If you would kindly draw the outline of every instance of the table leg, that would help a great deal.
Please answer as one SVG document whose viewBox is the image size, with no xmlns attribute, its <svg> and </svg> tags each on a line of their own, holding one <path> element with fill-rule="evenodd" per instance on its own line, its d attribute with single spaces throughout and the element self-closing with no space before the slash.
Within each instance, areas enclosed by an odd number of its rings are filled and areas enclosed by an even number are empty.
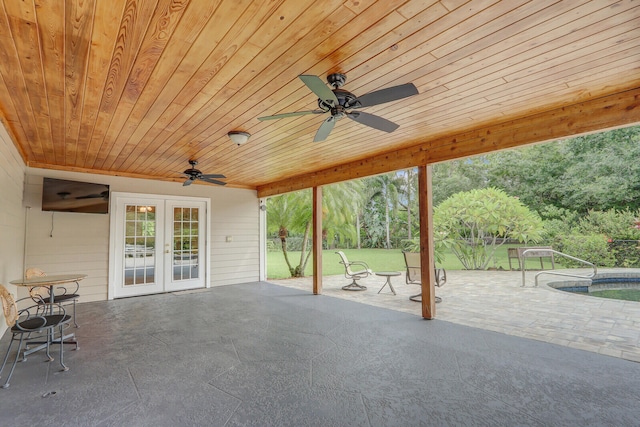
<svg viewBox="0 0 640 427">
<path fill-rule="evenodd" d="M 63 328 L 61 327 L 61 334 L 59 339 L 55 339 L 55 332 L 54 328 L 47 332 L 47 341 L 38 341 L 37 338 L 27 342 L 27 349 L 23 353 L 23 357 L 25 357 L 44 348 L 47 348 L 47 355 L 51 361 L 53 358 L 49 355 L 48 346 L 51 344 L 60 344 L 58 345 L 72 344 L 76 346 L 76 350 L 79 348 L 77 340 L 74 333 L 63 335 Z M 54 308 L 53 304 L 55 303 L 54 290 L 54 285 L 49 285 L 50 299 L 50 315 L 54 315 Z M 29 348 L 29 345 L 33 345 L 37 343 L 37 347 L 33 348 Z"/>
<path fill-rule="evenodd" d="M 386 280 L 384 284 L 380 289 L 378 292 L 378 294 L 388 285 L 393 295 L 396 295 L 396 293 L 391 283 L 391 276 L 386 276 Z"/>
</svg>

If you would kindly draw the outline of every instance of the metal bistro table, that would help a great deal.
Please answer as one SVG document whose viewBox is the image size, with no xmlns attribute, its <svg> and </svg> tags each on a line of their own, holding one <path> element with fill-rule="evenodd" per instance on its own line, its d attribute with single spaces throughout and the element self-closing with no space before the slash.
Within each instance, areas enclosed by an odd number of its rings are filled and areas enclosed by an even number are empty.
<svg viewBox="0 0 640 427">
<path fill-rule="evenodd" d="M 39 277 L 33 277 L 29 279 L 24 278 L 12 281 L 9 284 L 25 287 L 39 287 L 49 287 L 50 303 L 55 303 L 54 295 L 54 287 L 57 285 L 61 285 L 67 283 L 77 283 L 88 276 L 85 274 L 60 274 L 58 275 L 51 275 Z M 75 337 L 75 333 L 70 333 L 72 334 L 65 335 L 59 340 L 54 340 L 52 335 L 48 342 L 51 344 L 60 344 L 61 340 L 65 344 L 74 344 L 78 350 L 78 343 Z M 30 344 L 42 344 L 23 353 L 26 356 L 42 349 L 46 347 L 47 341 L 30 341 Z M 53 306 L 51 306 L 52 313 L 53 315 Z"/>
<path fill-rule="evenodd" d="M 375 274 L 382 277 L 386 277 L 386 281 L 383 286 L 382 286 L 378 292 L 378 294 L 388 285 L 393 295 L 397 295 L 391 283 L 391 277 L 399 276 L 402 274 L 399 272 L 376 272 Z"/>
</svg>

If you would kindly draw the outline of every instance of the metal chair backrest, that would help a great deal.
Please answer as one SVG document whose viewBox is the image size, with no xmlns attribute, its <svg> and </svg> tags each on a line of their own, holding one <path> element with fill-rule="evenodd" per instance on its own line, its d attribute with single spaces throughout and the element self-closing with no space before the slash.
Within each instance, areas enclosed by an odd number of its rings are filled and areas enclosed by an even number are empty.
<svg viewBox="0 0 640 427">
<path fill-rule="evenodd" d="M 419 252 L 403 252 L 406 266 L 406 284 L 421 284 L 421 261 Z M 441 268 L 435 268 L 434 271 L 435 286 L 442 287 L 446 282 L 446 271 Z"/>
<path fill-rule="evenodd" d="M 351 275 L 354 273 L 353 272 L 350 267 L 350 263 L 347 258 L 343 251 L 337 251 L 336 253 L 341 257 L 342 261 L 342 262 L 345 266 L 347 274 Z"/>
<path fill-rule="evenodd" d="M 405 260 L 406 268 L 406 281 L 408 284 L 421 282 L 421 266 L 420 253 L 416 252 L 403 252 Z"/>
</svg>

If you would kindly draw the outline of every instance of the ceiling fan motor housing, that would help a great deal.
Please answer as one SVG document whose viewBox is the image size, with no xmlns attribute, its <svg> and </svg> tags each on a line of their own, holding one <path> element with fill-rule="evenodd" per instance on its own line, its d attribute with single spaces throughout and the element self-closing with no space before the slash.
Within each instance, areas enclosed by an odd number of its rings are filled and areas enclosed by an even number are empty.
<svg viewBox="0 0 640 427">
<path fill-rule="evenodd" d="M 335 95 L 338 100 L 338 105 L 334 106 L 328 103 L 321 99 L 318 99 L 318 107 L 324 111 L 331 111 L 332 116 L 336 114 L 333 112 L 339 112 L 343 113 L 345 109 L 350 108 L 357 108 L 360 104 L 356 96 L 351 93 L 347 91 L 342 89 L 337 88 L 333 90 Z"/>
</svg>

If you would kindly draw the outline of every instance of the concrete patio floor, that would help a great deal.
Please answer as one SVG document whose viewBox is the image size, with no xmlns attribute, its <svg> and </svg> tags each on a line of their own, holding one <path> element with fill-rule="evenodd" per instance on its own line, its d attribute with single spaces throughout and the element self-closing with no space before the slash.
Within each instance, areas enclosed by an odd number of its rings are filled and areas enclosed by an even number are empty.
<svg viewBox="0 0 640 427">
<path fill-rule="evenodd" d="M 564 280 L 558 276 L 540 275 L 540 287 L 534 287 L 535 271 L 526 271 L 526 287 L 522 287 L 522 275 L 520 271 L 480 271 L 456 270 L 447 272 L 447 283 L 442 287 L 436 289 L 436 295 L 442 297 L 442 302 L 436 305 L 436 319 L 526 338 L 533 339 L 633 361 L 640 362 L 640 303 L 592 297 L 555 290 L 544 285 L 551 280 Z M 421 316 L 420 303 L 408 300 L 409 296 L 419 292 L 418 285 L 405 285 L 404 273 L 391 279 L 397 295 L 393 295 L 387 286 L 378 294 L 386 278 L 373 275 L 359 282 L 369 288 L 365 291 L 345 291 L 340 288 L 351 282 L 343 276 L 323 276 L 323 295 L 340 298 Z M 270 280 L 274 284 L 312 291 L 312 277 Z M 563 271 L 584 274 L 589 270 L 577 269 Z M 640 269 L 628 269 L 639 273 Z M 600 269 L 601 274 L 608 269 Z"/>
<path fill-rule="evenodd" d="M 474 283 L 485 283 L 483 278 L 461 280 L 453 274 L 448 285 L 438 291 L 445 301 L 439 306 L 439 319 L 456 313 L 476 327 L 471 327 L 444 320 L 425 321 L 417 315 L 360 303 L 368 295 L 372 300 L 402 302 L 404 296 L 376 295 L 380 277 L 371 282 L 368 292 L 343 294 L 354 301 L 322 295 L 313 297 L 309 291 L 260 282 L 107 301 L 78 304 L 78 329 L 71 327 L 80 341 L 80 350 L 64 352 L 69 371 L 61 373 L 58 361 L 47 363 L 42 352 L 31 355 L 26 362 L 18 364 L 9 389 L 0 389 L 0 426 L 196 426 L 320 426 L 404 426 L 633 426 L 640 420 L 640 363 L 479 328 L 490 323 L 485 313 L 502 307 L 484 301 L 501 300 L 493 284 L 493 298 Z M 505 296 L 517 292 L 537 307 L 553 291 L 518 288 L 504 290 Z M 476 302 L 460 303 L 460 311 L 453 304 L 467 284 Z M 523 328 L 537 325 L 528 312 L 521 312 Z M 0 340 L 0 350 L 6 351 L 9 333 Z M 460 314 L 465 304 L 478 307 Z M 395 288 L 403 292 L 409 288 L 398 284 Z M 417 303 L 410 302 L 406 304 L 415 311 Z"/>
</svg>

